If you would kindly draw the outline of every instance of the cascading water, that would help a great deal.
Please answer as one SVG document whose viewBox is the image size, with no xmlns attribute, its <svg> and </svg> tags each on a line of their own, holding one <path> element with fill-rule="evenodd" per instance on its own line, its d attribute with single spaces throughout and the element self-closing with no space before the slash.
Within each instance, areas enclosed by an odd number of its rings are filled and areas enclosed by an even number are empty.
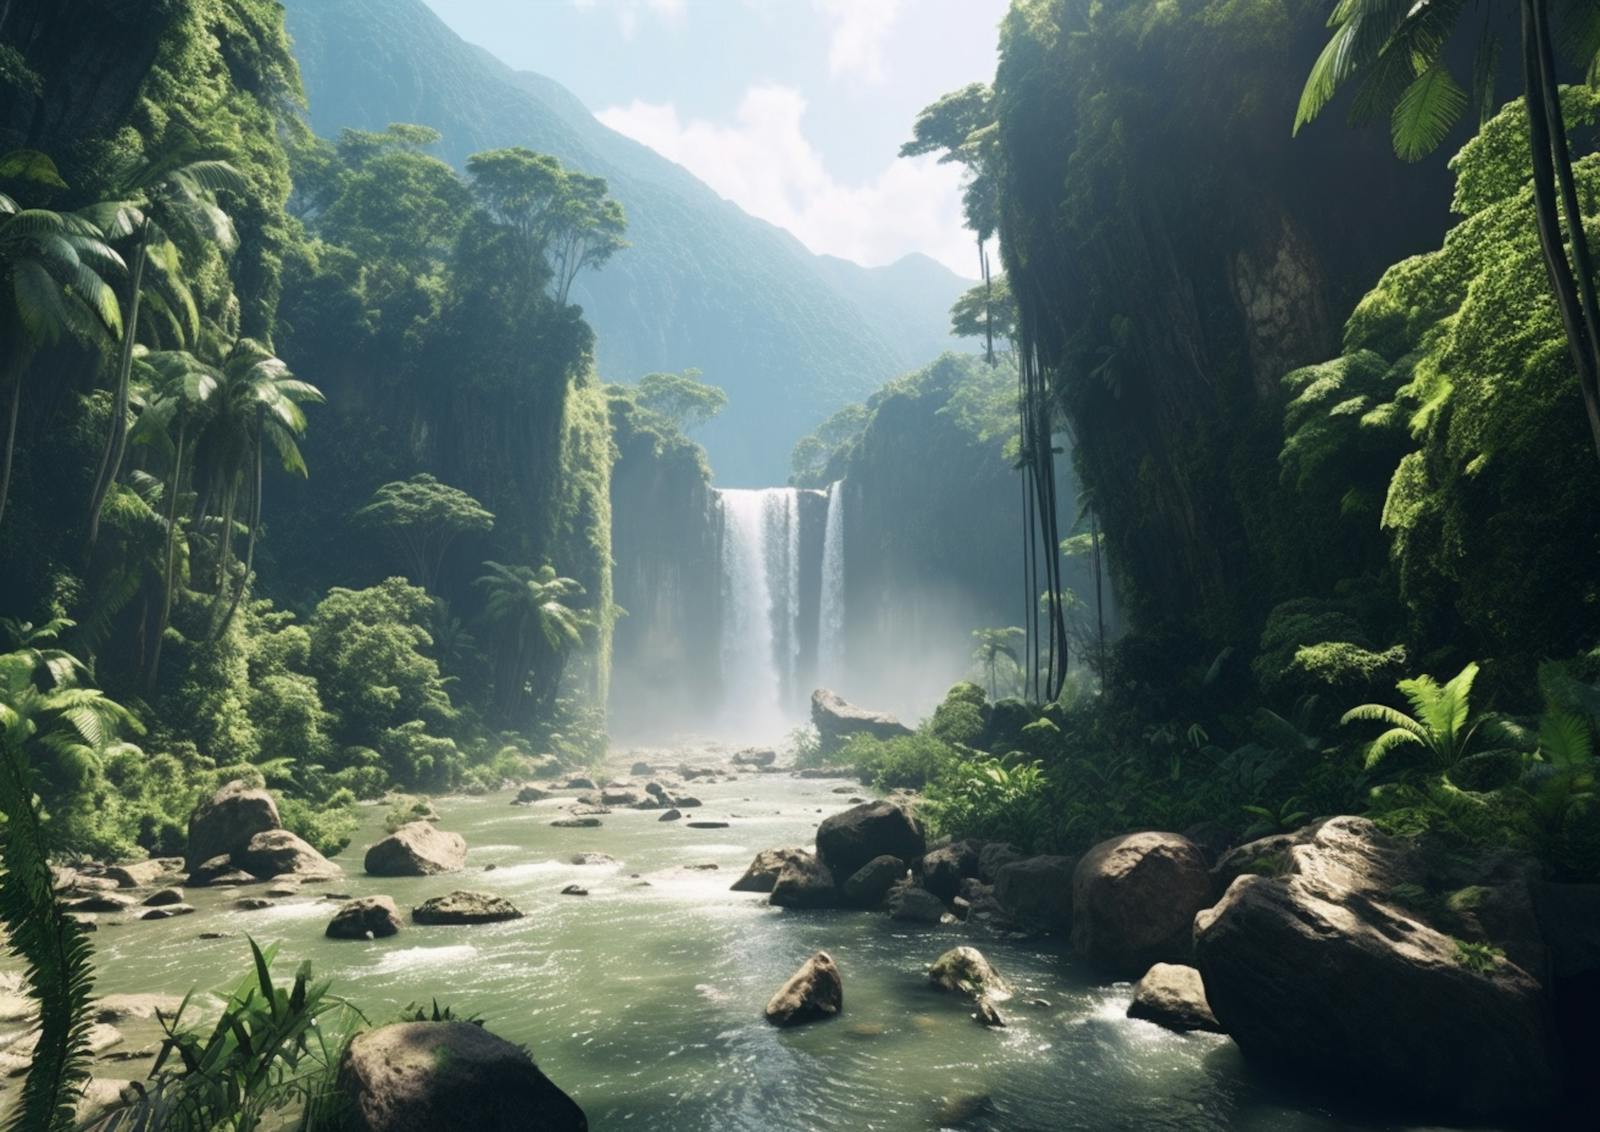
<svg viewBox="0 0 1600 1132">
<path fill-rule="evenodd" d="M 775 738 L 782 732 L 799 680 L 800 646 L 800 519 L 797 493 L 792 489 L 724 489 L 715 493 L 722 516 L 722 567 L 721 656 L 723 695 L 722 727 L 744 738 Z"/>
<path fill-rule="evenodd" d="M 843 480 L 832 483 L 828 491 L 826 520 L 822 556 L 817 669 L 818 683 L 825 687 L 836 688 L 842 680 L 844 661 L 844 567 Z"/>
</svg>

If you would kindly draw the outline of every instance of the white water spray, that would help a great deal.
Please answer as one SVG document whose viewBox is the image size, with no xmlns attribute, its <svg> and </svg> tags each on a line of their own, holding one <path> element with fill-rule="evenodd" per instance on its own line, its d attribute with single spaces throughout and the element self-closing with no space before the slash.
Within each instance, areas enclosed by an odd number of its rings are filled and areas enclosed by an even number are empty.
<svg viewBox="0 0 1600 1132">
<path fill-rule="evenodd" d="M 817 669 L 817 682 L 824 687 L 836 688 L 842 679 L 844 662 L 844 571 L 843 480 L 832 483 L 828 491 L 826 520 L 822 558 Z"/>
<path fill-rule="evenodd" d="M 790 714 L 786 709 L 798 681 L 800 646 L 800 517 L 797 493 L 791 489 L 740 490 L 727 488 L 716 493 L 723 520 L 721 563 L 722 567 L 721 652 L 723 698 L 722 727 L 744 738 L 777 738 Z"/>
</svg>

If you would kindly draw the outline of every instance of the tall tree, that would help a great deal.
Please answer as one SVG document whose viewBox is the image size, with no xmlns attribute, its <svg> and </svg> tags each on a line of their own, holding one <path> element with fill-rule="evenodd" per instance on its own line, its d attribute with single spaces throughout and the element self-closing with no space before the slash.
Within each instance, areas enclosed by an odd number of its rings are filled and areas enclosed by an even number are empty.
<svg viewBox="0 0 1600 1132">
<path fill-rule="evenodd" d="M 179 329 L 188 345 L 199 333 L 199 318 L 182 273 L 181 256 L 172 235 L 210 242 L 229 252 L 236 246 L 237 237 L 232 220 L 216 201 L 218 192 L 242 193 L 248 187 L 243 176 L 229 162 L 199 157 L 200 145 L 190 140 L 155 159 L 129 165 L 118 178 L 116 200 L 91 210 L 109 239 L 126 241 L 131 251 L 131 276 L 123 314 L 123 343 L 114 377 L 111 418 L 90 502 L 88 538 L 91 547 L 97 539 L 103 504 L 120 472 L 126 450 L 129 395 L 134 349 L 140 336 L 142 308 L 153 308 Z M 147 271 L 156 276 L 153 287 L 147 284 Z"/>
<path fill-rule="evenodd" d="M 65 336 L 91 341 L 121 332 L 122 323 L 115 295 L 103 277 L 124 270 L 122 259 L 104 241 L 98 227 L 80 215 L 26 207 L 0 191 L 0 392 L 9 392 L 3 455 L 0 459 L 0 521 L 5 515 L 25 373 L 37 350 L 59 342 Z M 65 187 L 47 156 L 29 151 L 16 151 L 0 157 L 0 180 L 22 180 L 49 187 Z"/>
<path fill-rule="evenodd" d="M 487 560 L 483 565 L 489 572 L 476 581 L 485 593 L 485 616 L 501 639 L 501 661 L 496 680 L 496 700 L 504 718 L 512 718 L 532 676 L 539 676 L 535 702 L 547 700 L 556 691 L 567 654 L 581 643 L 592 619 L 573 602 L 584 595 L 584 588 L 576 580 L 558 575 L 549 563 L 540 567 L 510 566 Z M 544 673 L 534 673 L 535 662 L 542 650 L 551 661 Z"/>
<path fill-rule="evenodd" d="M 467 492 L 443 483 L 424 472 L 407 480 L 388 483 L 378 488 L 369 503 L 356 512 L 356 518 L 385 530 L 409 564 L 412 580 L 431 593 L 436 590 L 438 573 L 451 546 L 460 535 L 492 531 L 495 517 Z"/>
<path fill-rule="evenodd" d="M 1500 52 L 1499 38 L 1486 19 L 1481 30 L 1467 22 L 1467 6 L 1459 0 L 1338 0 L 1328 20 L 1333 33 L 1308 75 L 1294 124 L 1295 133 L 1318 116 L 1347 81 L 1358 83 L 1352 115 L 1359 121 L 1388 114 L 1395 151 L 1405 160 L 1417 160 L 1436 150 L 1471 108 L 1483 124 L 1495 109 L 1494 80 Z M 1600 314 L 1594 260 L 1574 180 L 1570 136 L 1563 106 L 1556 40 L 1567 48 L 1574 72 L 1600 83 L 1600 5 L 1593 0 L 1519 0 L 1523 105 L 1527 114 L 1534 210 L 1548 280 L 1558 308 L 1580 388 L 1596 454 L 1600 458 Z M 1450 49 L 1458 35 L 1478 35 L 1471 96 L 1450 71 Z"/>
<path fill-rule="evenodd" d="M 700 371 L 692 368 L 679 373 L 662 372 L 647 374 L 637 384 L 637 399 L 639 404 L 673 422 L 680 430 L 685 432 L 707 423 L 721 413 L 728 403 L 728 397 L 724 389 L 699 381 Z"/>
</svg>

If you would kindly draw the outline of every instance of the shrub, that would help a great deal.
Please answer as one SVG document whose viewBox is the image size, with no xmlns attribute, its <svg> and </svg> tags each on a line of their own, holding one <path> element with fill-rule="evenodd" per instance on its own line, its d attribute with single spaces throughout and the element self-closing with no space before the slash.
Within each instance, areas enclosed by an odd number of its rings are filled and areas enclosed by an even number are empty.
<svg viewBox="0 0 1600 1132">
<path fill-rule="evenodd" d="M 853 766 L 864 782 L 869 782 L 880 789 L 921 788 L 960 759 L 956 750 L 925 731 L 911 735 L 882 741 L 866 735 L 853 736 L 833 758 L 835 764 Z"/>
</svg>

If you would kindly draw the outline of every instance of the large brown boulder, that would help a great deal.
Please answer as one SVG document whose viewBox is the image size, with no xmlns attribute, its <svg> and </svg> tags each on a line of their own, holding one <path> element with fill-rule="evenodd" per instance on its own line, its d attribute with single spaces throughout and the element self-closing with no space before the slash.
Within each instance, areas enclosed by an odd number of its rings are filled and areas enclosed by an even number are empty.
<svg viewBox="0 0 1600 1132">
<path fill-rule="evenodd" d="M 275 801 L 266 790 L 251 786 L 240 779 L 225 784 L 209 798 L 201 801 L 190 816 L 184 868 L 191 871 L 207 860 L 219 856 L 229 856 L 246 847 L 254 836 L 260 833 L 281 828 L 281 821 Z"/>
<path fill-rule="evenodd" d="M 1270 874 L 1238 874 L 1218 904 L 1195 917 L 1195 959 L 1215 1018 L 1248 1058 L 1342 1088 L 1358 1080 L 1366 1091 L 1391 1092 L 1413 1106 L 1475 1119 L 1544 1109 L 1555 1100 L 1557 1054 L 1539 985 L 1526 972 L 1491 952 L 1470 951 L 1394 903 L 1388 885 L 1394 878 L 1418 875 L 1419 867 L 1404 844 L 1381 833 L 1366 819 L 1344 817 L 1321 822 L 1295 836 Z"/>
<path fill-rule="evenodd" d="M 777 906 L 801 909 L 808 909 L 832 907 L 839 903 L 839 893 L 835 886 L 834 876 L 827 866 L 808 853 L 787 859 L 779 872 L 769 897 L 769 903 Z"/>
<path fill-rule="evenodd" d="M 345 1102 L 345 1127 L 352 1132 L 442 1132 L 453 1129 L 469 1129 L 473 1132 L 587 1132 L 587 1121 L 582 1109 L 539 1070 L 526 1051 L 467 1021 L 395 1023 L 360 1034 L 351 1041 L 340 1061 L 337 1086 Z"/>
<path fill-rule="evenodd" d="M 842 888 L 842 894 L 846 903 L 859 908 L 875 908 L 880 905 L 891 888 L 907 876 L 906 864 L 900 858 L 885 854 L 874 858 L 859 869 L 846 880 Z"/>
<path fill-rule="evenodd" d="M 330 878 L 339 874 L 341 870 L 305 841 L 287 830 L 277 829 L 256 834 L 247 845 L 233 854 L 232 861 L 238 867 L 261 879 L 290 875 L 306 879 Z"/>
<path fill-rule="evenodd" d="M 862 804 L 826 818 L 819 826 L 816 837 L 817 853 L 836 877 L 848 878 L 875 857 L 888 855 L 909 861 L 922 857 L 927 846 L 921 823 L 906 809 L 889 801 L 876 801 Z"/>
<path fill-rule="evenodd" d="M 371 846 L 365 854 L 364 869 L 369 875 L 390 877 L 434 875 L 458 870 L 465 866 L 466 844 L 461 835 L 441 830 L 425 820 L 402 825 L 392 834 Z"/>
<path fill-rule="evenodd" d="M 336 939 L 351 939 L 355 940 L 383 938 L 397 934 L 403 926 L 393 898 L 383 895 L 352 899 L 339 908 L 325 930 L 326 937 Z"/>
<path fill-rule="evenodd" d="M 1091 848 L 1073 870 L 1072 946 L 1079 955 L 1111 973 L 1140 975 L 1154 962 L 1187 962 L 1191 952 L 1191 930 L 1195 914 L 1210 903 L 1210 879 L 1204 858 L 1198 848 L 1177 833 L 1141 832 L 1110 839 Z"/>
<path fill-rule="evenodd" d="M 770 1000 L 764 1010 L 767 1021 L 780 1026 L 791 1026 L 832 1017 L 842 1010 L 842 978 L 836 965 L 827 952 L 819 951 L 809 958 Z"/>
<path fill-rule="evenodd" d="M 811 854 L 800 848 L 775 848 L 760 851 L 742 876 L 729 887 L 733 891 L 770 893 L 774 888 L 778 875 L 789 861 L 804 857 L 809 858 Z"/>
<path fill-rule="evenodd" d="M 1133 999 L 1127 1011 L 1127 1017 L 1150 1021 L 1177 1032 L 1196 1031 L 1221 1032 L 1220 1027 L 1206 999 L 1204 984 L 1199 972 L 1195 968 L 1183 965 L 1159 963 L 1152 966 L 1135 986 Z"/>
<path fill-rule="evenodd" d="M 832 751 L 843 745 L 846 740 L 857 734 L 866 734 L 879 739 L 888 739 L 911 735 L 912 731 L 892 715 L 860 708 L 849 703 L 828 689 L 816 689 L 813 694 L 811 704 L 812 720 L 818 731 L 823 751 Z"/>
<path fill-rule="evenodd" d="M 1073 874 L 1077 859 L 1071 857 L 1043 855 L 1005 862 L 995 872 L 993 897 L 1007 917 L 1022 928 L 1064 935 L 1071 930 Z"/>
<path fill-rule="evenodd" d="M 962 880 L 979 875 L 979 845 L 969 841 L 960 841 L 929 851 L 921 860 L 922 885 L 942 900 L 950 901 L 959 893 Z"/>
</svg>

